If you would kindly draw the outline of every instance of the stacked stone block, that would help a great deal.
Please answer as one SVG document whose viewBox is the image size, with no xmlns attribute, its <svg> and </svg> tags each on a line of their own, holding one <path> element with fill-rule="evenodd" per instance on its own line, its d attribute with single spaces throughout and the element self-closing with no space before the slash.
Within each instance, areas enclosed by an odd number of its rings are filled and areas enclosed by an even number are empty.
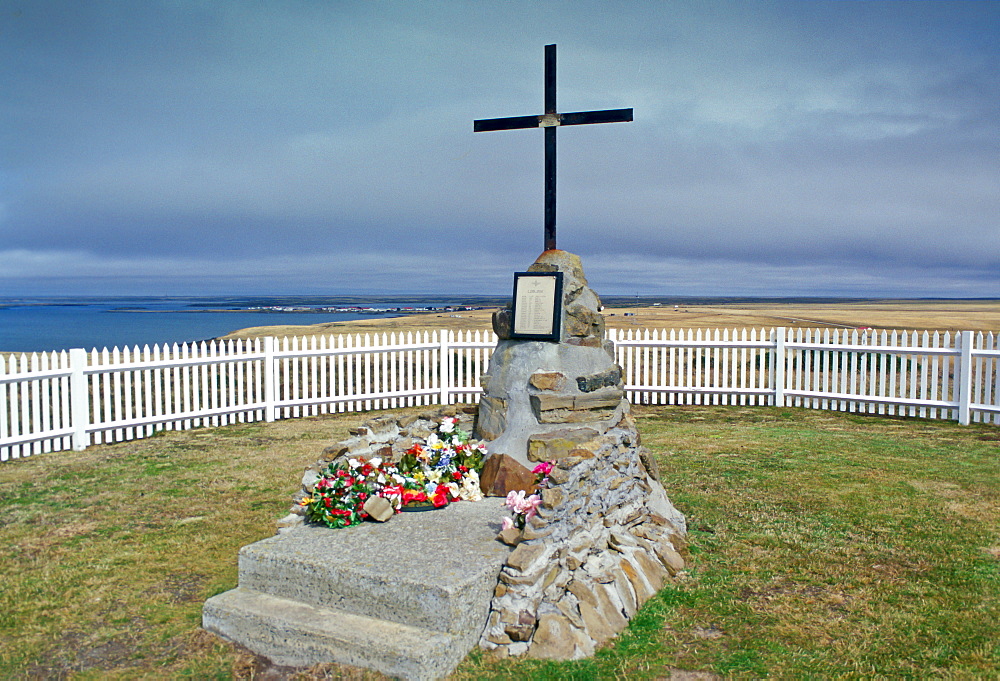
<svg viewBox="0 0 1000 681">
<path fill-rule="evenodd" d="M 588 285 L 578 256 L 559 250 L 545 251 L 529 268 L 528 272 L 561 272 L 563 276 L 562 299 L 559 304 L 560 342 L 511 339 L 511 309 L 502 310 L 494 316 L 494 329 L 500 339 L 490 361 L 489 369 L 481 380 L 483 390 L 474 435 L 486 443 L 491 454 L 482 475 L 484 493 L 503 495 L 522 488 L 532 480 L 530 463 L 526 457 L 527 442 L 533 436 L 562 428 L 566 423 L 586 423 L 602 431 L 616 424 L 627 411 L 628 404 L 623 395 L 620 368 L 615 364 L 613 344 L 605 339 L 600 299 Z"/>
<path fill-rule="evenodd" d="M 595 648 L 622 631 L 641 605 L 684 567 L 686 525 L 683 516 L 670 504 L 645 449 L 640 446 L 633 420 L 628 416 L 603 434 L 587 426 L 570 426 L 529 439 L 529 457 L 533 462 L 549 461 L 554 464 L 546 488 L 541 490 L 542 505 L 521 531 L 508 530 L 502 538 L 516 546 L 502 569 L 480 645 L 504 655 L 528 654 L 538 658 L 577 659 L 591 655 Z"/>
</svg>

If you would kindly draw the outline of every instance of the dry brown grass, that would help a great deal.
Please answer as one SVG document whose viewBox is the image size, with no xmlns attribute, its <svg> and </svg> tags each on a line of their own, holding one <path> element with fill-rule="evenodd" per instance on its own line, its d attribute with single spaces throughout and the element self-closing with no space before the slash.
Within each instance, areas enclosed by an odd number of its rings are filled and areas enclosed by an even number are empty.
<svg viewBox="0 0 1000 681">
<path fill-rule="evenodd" d="M 655 306 L 607 308 L 604 313 L 607 327 L 620 329 L 756 328 L 782 326 L 849 328 L 866 327 L 903 330 L 964 330 L 1000 332 L 1000 301 L 871 301 L 827 304 L 769 303 L 713 305 Z M 270 326 L 245 329 L 228 334 L 225 338 L 251 338 L 270 335 L 281 336 L 304 336 L 338 334 L 409 332 L 446 329 L 459 330 L 491 328 L 491 309 L 470 312 L 417 314 L 385 319 L 371 319 L 304 326 Z"/>
<path fill-rule="evenodd" d="M 490 329 L 493 309 L 467 312 L 447 313 L 409 314 L 398 317 L 367 319 L 300 326 L 292 325 L 282 325 L 255 327 L 235 331 L 222 338 L 244 339 L 268 336 L 306 336 L 335 334 L 380 333 L 393 333 L 448 329 L 455 330 Z"/>
<path fill-rule="evenodd" d="M 0 572 L 6 575 L 0 597 L 0 678 L 240 678 L 305 679 L 342 678 L 333 666 L 289 672 L 200 630 L 200 609 L 206 598 L 236 585 L 236 559 L 240 546 L 274 534 L 274 520 L 286 513 L 303 468 L 315 460 L 323 448 L 368 417 L 362 414 L 348 413 L 264 423 L 249 423 L 219 428 L 167 431 L 145 440 L 92 446 L 83 452 L 41 454 L 0 466 Z M 376 678 L 351 671 L 347 678 Z"/>
</svg>

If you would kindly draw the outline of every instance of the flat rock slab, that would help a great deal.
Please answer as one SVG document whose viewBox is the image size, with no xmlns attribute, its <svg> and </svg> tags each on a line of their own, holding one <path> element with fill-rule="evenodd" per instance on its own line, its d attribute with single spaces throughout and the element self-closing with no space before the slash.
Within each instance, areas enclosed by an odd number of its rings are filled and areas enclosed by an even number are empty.
<svg viewBox="0 0 1000 681">
<path fill-rule="evenodd" d="M 208 600 L 203 613 L 204 627 L 283 664 L 300 665 L 334 661 L 374 669 L 405 678 L 436 678 L 443 667 L 427 664 L 446 648 L 455 659 L 441 662 L 452 669 L 478 641 L 486 620 L 499 572 L 511 549 L 495 540 L 504 512 L 502 499 L 490 498 L 480 502 L 458 502 L 440 510 L 398 514 L 385 524 L 370 523 L 339 530 L 304 525 L 241 548 L 239 559 L 239 588 Z M 388 657 L 398 661 L 390 668 L 378 660 L 389 647 L 387 641 L 405 630 L 433 645 L 427 650 L 414 649 L 413 660 L 399 660 L 396 650 Z M 351 627 L 355 633 L 333 632 L 317 639 L 316 626 L 321 620 L 325 631 L 350 618 L 365 618 L 365 627 Z M 367 645 L 373 648 L 371 665 L 358 658 Z M 440 642 L 443 634 L 449 642 L 443 647 Z"/>
<path fill-rule="evenodd" d="M 373 669 L 390 676 L 406 679 L 431 680 L 447 676 L 468 653 L 456 636 L 328 609 L 237 588 L 209 599 L 205 605 L 203 615 L 204 628 L 243 645 L 279 665 L 301 667 L 330 662 Z"/>
</svg>

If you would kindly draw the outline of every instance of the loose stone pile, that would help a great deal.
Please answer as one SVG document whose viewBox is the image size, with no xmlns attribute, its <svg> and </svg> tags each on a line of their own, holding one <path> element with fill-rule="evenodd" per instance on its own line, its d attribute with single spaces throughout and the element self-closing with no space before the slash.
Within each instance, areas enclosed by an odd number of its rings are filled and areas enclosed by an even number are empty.
<svg viewBox="0 0 1000 681">
<path fill-rule="evenodd" d="M 593 654 L 595 647 L 623 630 L 638 608 L 684 567 L 686 525 L 683 516 L 671 505 L 658 479 L 656 463 L 641 446 L 631 415 L 603 434 L 589 427 L 568 428 L 529 439 L 529 459 L 554 463 L 537 515 L 528 520 L 523 530 L 505 529 L 500 538 L 516 546 L 502 569 L 480 645 L 504 655 L 528 654 L 538 658 L 576 659 Z"/>
<path fill-rule="evenodd" d="M 278 532 L 283 532 L 304 522 L 306 508 L 298 504 L 300 500 L 312 494 L 315 484 L 331 463 L 350 458 L 362 458 L 369 459 L 377 457 L 390 462 L 397 462 L 407 450 L 417 443 L 426 444 L 428 437 L 435 432 L 444 417 L 458 417 L 457 427 L 467 432 L 472 432 L 474 417 L 477 411 L 475 406 L 447 406 L 442 408 L 430 410 L 414 415 L 377 417 L 364 422 L 361 426 L 351 429 L 349 438 L 339 441 L 323 450 L 321 459 L 306 469 L 301 481 L 301 488 L 294 496 L 289 515 L 278 521 Z"/>
<path fill-rule="evenodd" d="M 532 491 L 534 480 L 529 471 L 542 461 L 553 463 L 539 509 L 522 530 L 512 528 L 502 531 L 500 539 L 516 547 L 502 569 L 480 645 L 504 655 L 528 654 L 540 658 L 575 659 L 591 655 L 596 646 L 622 631 L 641 605 L 684 567 L 686 524 L 683 515 L 672 506 L 659 480 L 656 462 L 641 446 L 612 346 L 605 338 L 599 297 L 589 288 L 578 256 L 554 249 L 543 253 L 528 271 L 563 273 L 562 332 L 559 343 L 510 339 L 509 311 L 495 316 L 493 325 L 500 339 L 483 382 L 484 389 L 474 435 L 484 440 L 490 452 L 482 473 L 483 490 L 499 495 L 512 490 Z"/>
</svg>

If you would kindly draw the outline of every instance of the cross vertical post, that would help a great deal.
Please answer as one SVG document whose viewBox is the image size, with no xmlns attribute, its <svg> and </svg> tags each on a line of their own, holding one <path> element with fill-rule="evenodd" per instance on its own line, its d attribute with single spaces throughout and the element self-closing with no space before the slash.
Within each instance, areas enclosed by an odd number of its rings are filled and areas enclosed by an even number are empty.
<svg viewBox="0 0 1000 681">
<path fill-rule="evenodd" d="M 556 249 L 556 130 L 558 126 L 616 122 L 629 122 L 633 120 L 633 109 L 622 109 L 567 113 L 561 114 L 557 112 L 556 93 L 556 44 L 545 45 L 544 90 L 544 114 L 538 115 L 474 120 L 474 132 L 520 129 L 542 127 L 545 133 L 544 250 Z"/>
<path fill-rule="evenodd" d="M 548 125 L 544 129 L 545 171 L 544 216 L 544 250 L 556 249 L 556 165 L 557 125 Z M 545 46 L 545 75 L 544 88 L 545 112 L 546 118 L 557 116 L 556 91 L 556 44 Z"/>
</svg>

